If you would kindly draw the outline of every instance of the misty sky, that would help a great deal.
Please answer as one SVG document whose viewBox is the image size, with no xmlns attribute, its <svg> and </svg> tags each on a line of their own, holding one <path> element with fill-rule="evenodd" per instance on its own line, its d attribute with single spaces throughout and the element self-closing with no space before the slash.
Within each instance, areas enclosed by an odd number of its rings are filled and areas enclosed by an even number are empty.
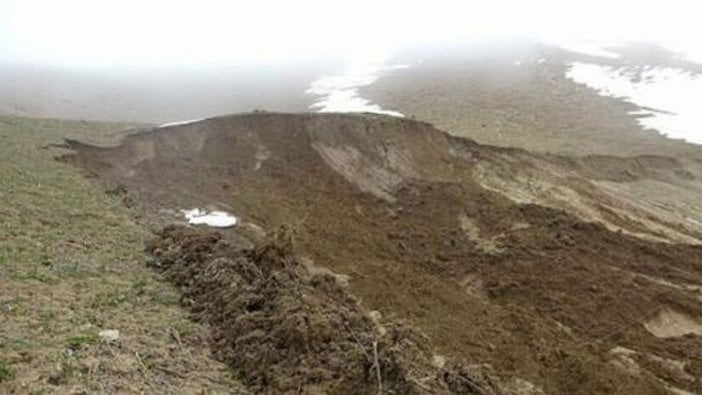
<svg viewBox="0 0 702 395">
<path fill-rule="evenodd" d="M 90 67 L 135 66 L 154 66 L 211 63 L 283 62 L 291 60 L 341 56 L 352 59 L 390 55 L 394 48 L 421 43 L 525 36 L 545 38 L 551 41 L 582 39 L 620 39 L 658 41 L 675 50 L 700 53 L 702 30 L 695 2 L 673 1 L 658 2 L 597 0 L 576 2 L 548 0 L 522 1 L 515 0 L 467 1 L 436 0 L 419 2 L 366 0 L 340 1 L 305 0 L 291 1 L 254 0 L 245 1 L 193 0 L 0 0 L 0 59 L 24 62 Z"/>
</svg>

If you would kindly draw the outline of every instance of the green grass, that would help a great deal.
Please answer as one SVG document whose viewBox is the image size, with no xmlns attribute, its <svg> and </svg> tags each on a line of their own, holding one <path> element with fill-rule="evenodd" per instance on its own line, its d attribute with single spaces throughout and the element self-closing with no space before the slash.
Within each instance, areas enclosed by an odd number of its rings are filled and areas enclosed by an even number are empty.
<svg viewBox="0 0 702 395">
<path fill-rule="evenodd" d="M 15 377 L 15 371 L 13 367 L 3 358 L 0 357 L 0 383 L 11 380 Z"/>
<path fill-rule="evenodd" d="M 89 273 L 94 272 L 117 261 L 141 259 L 141 250 L 134 247 L 142 242 L 144 234 L 125 211 L 118 208 L 118 201 L 105 194 L 96 193 L 95 186 L 78 172 L 66 165 L 55 162 L 45 147 L 49 144 L 61 143 L 61 136 L 89 134 L 92 129 L 90 124 L 54 121 L 41 121 L 10 118 L 0 118 L 0 155 L 2 163 L 0 167 L 0 200 L 4 203 L 0 210 L 0 248 L 3 252 L 2 259 L 2 268 L 8 275 L 21 278 L 32 278 L 42 282 L 50 282 L 52 277 L 65 271 L 66 263 L 82 262 L 81 271 Z M 119 126 L 108 125 L 104 126 L 108 133 L 120 130 Z"/>
<path fill-rule="evenodd" d="M 25 304 L 22 303 L 22 301 L 15 299 L 6 301 L 0 303 L 0 311 L 3 315 L 12 316 L 21 316 L 25 315 L 27 311 Z"/>
<path fill-rule="evenodd" d="M 153 392 L 152 377 L 146 376 L 135 359 L 137 353 L 151 365 L 182 373 L 182 377 L 167 375 L 157 378 L 167 393 L 187 385 L 211 389 L 215 393 L 230 392 L 238 386 L 225 373 L 222 365 L 210 359 L 207 347 L 203 347 L 204 329 L 189 321 L 178 305 L 178 292 L 145 267 L 144 242 L 149 235 L 136 220 L 136 215 L 121 204 L 119 197 L 107 194 L 95 180 L 87 178 L 76 168 L 56 161 L 55 157 L 67 151 L 49 145 L 61 144 L 66 137 L 101 144 L 115 144 L 130 125 L 72 121 L 42 120 L 0 116 L 0 279 L 0 393 L 61 393 L 80 389 L 88 393 L 121 392 Z M 116 329 L 120 331 L 119 347 L 100 343 L 98 334 L 101 329 Z M 174 327 L 186 328 L 177 342 L 170 334 Z M 149 375 L 164 374 L 156 368 Z M 184 347 L 188 352 L 171 352 Z"/>
<path fill-rule="evenodd" d="M 79 351 L 91 345 L 96 344 L 99 340 L 98 334 L 94 331 L 87 331 L 70 337 L 66 340 L 67 346 L 70 350 Z"/>
</svg>

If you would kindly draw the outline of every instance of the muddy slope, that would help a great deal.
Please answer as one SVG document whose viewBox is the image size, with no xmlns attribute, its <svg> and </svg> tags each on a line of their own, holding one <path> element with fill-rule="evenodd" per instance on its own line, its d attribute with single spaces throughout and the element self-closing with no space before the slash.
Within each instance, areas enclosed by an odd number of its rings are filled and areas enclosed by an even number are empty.
<svg viewBox="0 0 702 395">
<path fill-rule="evenodd" d="M 206 322 L 214 328 L 212 347 L 216 356 L 237 371 L 248 388 L 257 393 L 404 394 L 438 393 L 445 394 L 490 394 L 507 392 L 482 378 L 480 372 L 470 373 L 470 367 L 448 362 L 442 357 L 433 355 L 431 345 L 424 335 L 399 322 L 382 322 L 377 313 L 372 318 L 345 289 L 338 276 L 295 257 L 291 252 L 292 242 L 287 232 L 280 231 L 271 239 L 255 248 L 249 247 L 246 238 L 227 239 L 221 233 L 171 226 L 164 229 L 146 248 L 155 257 L 150 265 L 183 289 L 183 302 L 194 314 L 195 319 Z"/>
<path fill-rule="evenodd" d="M 665 393 L 671 388 L 702 392 L 701 288 L 702 282 L 702 253 L 700 229 L 684 212 L 625 192 L 630 182 L 650 182 L 677 188 L 702 175 L 676 159 L 661 157 L 616 158 L 610 157 L 567 158 L 479 145 L 469 140 L 452 137 L 424 123 L 375 115 L 319 115 L 253 114 L 220 118 L 134 134 L 117 147 L 101 148 L 72 144 L 78 152 L 63 159 L 82 167 L 109 189 L 125 192 L 125 200 L 143 212 L 148 219 L 162 219 L 164 210 L 199 206 L 230 210 L 244 219 L 247 229 L 273 229 L 285 224 L 293 230 L 296 254 L 350 277 L 350 290 L 365 308 L 408 320 L 425 332 L 442 354 L 492 366 L 504 380 L 538 393 Z"/>
</svg>

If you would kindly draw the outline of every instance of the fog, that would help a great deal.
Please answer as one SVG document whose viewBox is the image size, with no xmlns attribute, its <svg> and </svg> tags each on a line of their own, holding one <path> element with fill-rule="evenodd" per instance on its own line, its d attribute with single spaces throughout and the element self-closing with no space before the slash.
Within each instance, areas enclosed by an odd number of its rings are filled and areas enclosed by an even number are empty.
<svg viewBox="0 0 702 395">
<path fill-rule="evenodd" d="M 355 59 L 391 55 L 394 49 L 410 45 L 512 37 L 531 37 L 553 42 L 582 41 L 610 42 L 614 40 L 653 41 L 697 57 L 699 53 L 701 31 L 695 2 L 675 1 L 590 1 L 570 2 L 550 0 L 521 1 L 515 0 L 474 1 L 343 1 L 304 0 L 300 1 L 145 0 L 0 0 L 0 57 L 5 60 L 86 68 L 103 67 L 152 67 L 201 64 L 264 63 L 271 64 L 327 58 Z"/>
<path fill-rule="evenodd" d="M 625 42 L 655 42 L 687 58 L 702 62 L 702 25 L 697 22 L 698 13 L 689 2 L 595 1 L 570 2 L 546 0 L 529 1 L 503 0 L 473 2 L 440 0 L 419 2 L 366 0 L 339 2 L 315 0 L 297 1 L 143 0 L 0 0 L 0 114 L 80 119 L 94 119 L 161 123 L 257 109 L 285 111 L 373 111 L 399 115 L 359 96 L 356 88 L 375 82 L 381 72 L 400 65 L 399 55 L 420 49 L 470 52 L 470 48 L 493 42 L 530 41 L 552 44 L 579 52 L 604 55 L 607 47 Z"/>
</svg>

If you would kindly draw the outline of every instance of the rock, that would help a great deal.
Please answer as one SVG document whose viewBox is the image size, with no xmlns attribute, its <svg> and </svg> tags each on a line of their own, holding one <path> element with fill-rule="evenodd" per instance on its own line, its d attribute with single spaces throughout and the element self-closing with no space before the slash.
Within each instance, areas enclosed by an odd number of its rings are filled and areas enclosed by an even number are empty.
<svg viewBox="0 0 702 395">
<path fill-rule="evenodd" d="M 432 363 L 432 365 L 439 369 L 443 369 L 446 364 L 446 359 L 444 356 L 438 355 L 433 355 L 431 363 Z"/>
<path fill-rule="evenodd" d="M 119 331 L 117 330 L 103 330 L 99 332 L 99 336 L 102 341 L 106 343 L 112 343 L 116 342 L 119 338 Z"/>
</svg>

